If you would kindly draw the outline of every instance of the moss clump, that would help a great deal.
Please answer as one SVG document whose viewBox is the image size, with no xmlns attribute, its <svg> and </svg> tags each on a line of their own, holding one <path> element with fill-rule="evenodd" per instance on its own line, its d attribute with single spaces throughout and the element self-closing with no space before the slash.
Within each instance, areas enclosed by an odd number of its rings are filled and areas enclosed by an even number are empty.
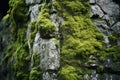
<svg viewBox="0 0 120 80">
<path fill-rule="evenodd" d="M 118 37 L 119 39 L 120 35 L 119 31 L 117 31 L 113 32 L 110 36 L 109 34 L 110 45 L 112 45 L 108 48 L 103 48 L 103 49 L 100 53 L 102 54 L 98 56 L 100 56 L 100 60 L 103 61 L 104 61 L 109 57 L 110 57 L 115 61 L 119 60 L 120 54 L 119 55 L 120 51 L 120 47 L 117 42 L 118 42 Z"/>
<path fill-rule="evenodd" d="M 60 75 L 63 75 L 59 78 L 62 80 L 81 80 L 83 79 L 78 76 L 80 75 L 84 75 L 81 73 L 89 73 L 89 70 L 84 67 L 84 62 L 86 62 L 88 57 L 91 55 L 98 55 L 99 53 L 103 48 L 102 43 L 103 45 L 103 35 L 98 31 L 96 27 L 92 22 L 90 19 L 89 12 L 89 6 L 88 2 L 86 2 L 79 0 L 74 0 L 74 1 L 69 0 L 61 1 L 63 0 L 59 0 L 54 3 L 54 4 L 56 8 L 57 8 L 60 13 L 58 13 L 58 15 L 63 17 L 65 21 L 61 24 L 60 28 L 60 32 L 62 37 L 61 42 L 61 64 L 63 67 L 60 71 Z M 77 71 L 76 71 L 73 69 L 77 69 Z M 71 71 L 72 69 L 74 71 L 73 72 Z M 72 76 L 73 77 L 68 77 L 68 76 Z M 83 69 L 84 71 L 80 70 Z M 69 67 L 71 69 L 70 71 Z M 69 66 L 73 65 L 70 67 Z M 66 67 L 67 65 L 68 67 Z"/>
<path fill-rule="evenodd" d="M 56 30 L 56 28 L 53 22 L 51 22 L 50 17 L 50 12 L 48 8 L 49 8 L 49 4 L 44 4 L 41 8 L 40 15 L 39 15 L 37 20 L 32 22 L 31 23 L 31 28 L 32 32 L 31 35 L 32 39 L 34 34 L 35 35 L 36 32 L 39 31 L 42 38 L 46 38 L 45 39 L 53 37 L 50 35 L 53 34 Z M 33 30 L 32 31 L 32 29 L 33 29 Z"/>
<path fill-rule="evenodd" d="M 4 56 L 3 64 L 4 62 L 7 66 L 6 68 L 7 70 L 12 69 L 13 71 L 12 75 L 13 73 L 15 78 L 15 79 L 20 80 L 28 80 L 29 78 L 29 61 L 30 63 L 29 51 L 27 42 L 26 38 L 25 34 L 26 36 L 27 22 L 28 17 L 27 12 L 28 8 L 24 1 L 25 0 L 10 0 L 9 2 L 10 8 L 8 12 L 9 18 L 11 22 L 10 27 L 11 25 L 11 30 L 13 39 L 13 43 L 9 46 L 5 55 Z M 8 72 L 7 74 L 12 74 Z"/>
<path fill-rule="evenodd" d="M 39 75 L 41 75 L 39 67 L 34 67 L 33 69 L 32 67 L 32 71 L 31 69 L 29 80 L 41 80 L 41 76 Z"/>
<path fill-rule="evenodd" d="M 61 71 L 59 72 L 60 76 L 59 74 L 60 80 L 82 80 L 79 78 L 79 74 L 78 76 L 77 71 L 75 67 L 69 66 L 64 66 L 66 67 L 62 67 Z"/>
<path fill-rule="evenodd" d="M 49 10 L 45 8 L 47 8 L 48 7 L 44 7 L 42 10 L 40 15 L 39 16 L 37 22 L 36 20 L 36 25 L 38 29 L 40 32 L 42 38 L 50 38 L 51 36 L 49 35 L 56 31 L 56 28 L 54 24 L 50 21 Z"/>
<path fill-rule="evenodd" d="M 37 23 L 38 28 L 40 31 L 42 39 L 43 38 L 50 38 L 51 36 L 49 35 L 56 31 L 56 27 L 55 26 L 49 19 L 41 18 L 40 19 Z"/>
<path fill-rule="evenodd" d="M 27 24 L 28 17 L 27 10 L 28 12 L 28 7 L 25 3 L 24 0 L 16 0 L 18 1 L 14 0 L 10 0 L 9 2 L 10 8 L 8 12 L 10 14 L 11 26 L 11 30 L 13 37 L 14 40 L 17 39 L 18 35 L 17 35 L 19 27 L 20 28 L 26 28 Z"/>
<path fill-rule="evenodd" d="M 34 53 L 33 54 L 33 58 L 32 56 L 33 60 L 33 66 L 39 66 L 40 64 L 40 54 Z"/>
</svg>

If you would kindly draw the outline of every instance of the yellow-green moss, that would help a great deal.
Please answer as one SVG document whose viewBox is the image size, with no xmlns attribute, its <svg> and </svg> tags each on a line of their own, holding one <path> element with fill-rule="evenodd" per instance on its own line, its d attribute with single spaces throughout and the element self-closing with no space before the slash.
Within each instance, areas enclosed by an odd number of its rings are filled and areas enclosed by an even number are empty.
<svg viewBox="0 0 120 80">
<path fill-rule="evenodd" d="M 26 38 L 27 22 L 28 17 L 27 12 L 28 9 L 26 4 L 25 4 L 24 0 L 10 0 L 9 2 L 10 8 L 8 12 L 8 13 L 7 17 L 8 16 L 10 20 L 11 25 L 10 23 L 11 29 L 13 42 L 12 43 L 8 48 L 5 55 L 4 56 L 3 63 L 6 63 L 7 67 L 7 69 L 11 68 L 13 69 L 13 73 L 14 75 L 17 80 L 28 80 L 29 78 L 29 61 L 30 63 L 29 51 L 27 42 Z M 7 18 L 5 17 L 4 17 L 3 20 Z"/>
<path fill-rule="evenodd" d="M 32 67 L 32 71 L 31 69 L 29 80 L 42 80 L 41 77 L 41 75 L 39 67 L 34 67 L 33 69 Z"/>
<path fill-rule="evenodd" d="M 95 55 L 101 59 L 99 60 L 105 60 L 107 56 L 113 57 L 114 60 L 116 60 L 120 57 L 119 52 L 120 54 L 120 47 L 113 45 L 110 48 L 106 49 L 103 46 L 103 35 L 98 31 L 96 27 L 91 21 L 89 14 L 89 4 L 88 0 L 56 0 L 53 5 L 56 7 L 57 11 L 57 16 L 63 17 L 64 21 L 60 26 L 60 30 L 61 38 L 60 42 L 61 58 L 61 67 L 59 71 L 59 79 L 62 80 L 83 80 L 83 75 L 91 72 L 86 68 L 84 67 L 84 63 L 86 62 L 88 57 L 92 54 L 93 55 Z M 29 70 L 30 62 L 29 51 L 26 38 L 26 34 L 28 17 L 27 10 L 28 12 L 28 7 L 25 3 L 24 0 L 10 0 L 9 2 L 10 6 L 10 10 L 8 12 L 9 16 L 4 17 L 3 20 L 6 20 L 7 17 L 9 17 L 11 21 L 11 29 L 13 37 L 13 45 L 9 46 L 9 47 L 3 61 L 7 64 L 8 69 L 11 64 L 14 71 L 14 75 L 17 80 L 40 80 L 41 78 L 41 73 L 39 67 L 40 62 L 39 61 L 40 56 L 36 54 L 33 54 L 33 59 L 34 63 L 33 67 L 31 71 Z M 30 42 L 32 46 L 36 32 L 39 31 L 42 38 L 46 38 L 50 39 L 51 38 L 50 34 L 53 34 L 56 30 L 55 24 L 51 22 L 50 17 L 50 13 L 51 3 L 47 3 L 50 2 L 47 0 L 40 8 L 40 13 L 38 19 L 30 24 L 31 33 L 30 36 Z M 111 41 L 115 42 L 117 38 L 116 37 L 119 37 L 119 32 L 115 38 L 112 36 L 110 37 Z M 101 65 L 98 69 L 99 71 L 103 70 L 102 66 Z M 53 40 L 56 44 L 57 45 L 59 46 L 58 42 L 55 41 L 57 40 Z M 11 63 L 14 62 L 14 64 Z"/>
<path fill-rule="evenodd" d="M 101 52 L 103 48 L 103 35 L 98 31 L 96 27 L 92 22 L 89 15 L 89 6 L 88 2 L 87 2 L 80 0 L 69 0 L 61 1 L 63 0 L 59 0 L 54 3 L 54 4 L 56 8 L 57 8 L 60 13 L 57 14 L 62 17 L 63 17 L 65 21 L 61 24 L 60 28 L 61 38 L 62 36 L 61 43 L 61 65 L 62 67 L 60 71 L 60 80 L 80 80 L 84 79 L 81 77 L 80 79 L 79 75 L 81 75 L 85 72 L 85 73 L 89 73 L 89 70 L 84 67 L 84 61 L 85 63 L 87 59 L 91 54 L 94 55 L 98 55 L 100 50 Z M 72 68 L 70 71 L 69 69 L 70 67 L 64 67 L 64 65 L 68 65 L 68 66 L 72 65 Z M 77 69 L 77 71 L 73 70 L 76 69 Z M 80 70 L 83 69 L 84 71 Z M 74 71 L 72 72 L 71 70 L 72 70 Z M 79 72 L 80 72 L 82 73 L 80 74 Z M 79 70 L 78 68 L 79 66 Z"/>
<path fill-rule="evenodd" d="M 66 67 L 62 67 L 61 71 L 59 72 L 60 76 L 59 74 L 60 80 L 83 80 L 79 78 L 81 77 L 77 74 L 77 69 L 75 67 L 69 66 L 64 66 Z"/>
<path fill-rule="evenodd" d="M 38 29 L 40 32 L 42 38 L 50 38 L 51 36 L 49 35 L 56 31 L 56 29 L 55 25 L 51 22 L 49 14 L 49 10 L 48 9 L 47 10 L 45 6 L 42 11 L 41 12 L 41 13 L 38 18 L 36 22 L 36 25 Z"/>
</svg>

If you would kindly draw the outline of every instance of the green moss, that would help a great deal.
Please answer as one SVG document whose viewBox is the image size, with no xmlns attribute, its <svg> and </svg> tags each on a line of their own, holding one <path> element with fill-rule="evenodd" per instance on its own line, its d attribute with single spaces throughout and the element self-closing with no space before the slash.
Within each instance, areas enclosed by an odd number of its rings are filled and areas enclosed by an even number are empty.
<svg viewBox="0 0 120 80">
<path fill-rule="evenodd" d="M 61 38 L 60 42 L 61 42 L 60 46 L 58 40 L 54 39 L 52 40 L 55 42 L 56 46 L 60 47 L 61 52 L 61 68 L 59 71 L 59 79 L 62 80 L 83 80 L 83 75 L 86 74 L 90 73 L 90 69 L 89 71 L 84 65 L 85 61 L 86 63 L 88 57 L 92 54 L 92 55 L 96 55 L 98 57 L 102 60 L 104 60 L 109 56 L 116 60 L 120 57 L 119 52 L 120 54 L 120 47 L 113 45 L 110 48 L 106 49 L 103 46 L 103 40 L 104 38 L 102 34 L 98 31 L 96 27 L 92 22 L 89 15 L 89 4 L 88 0 L 58 0 L 54 2 L 54 6 L 56 7 L 57 11 L 57 16 L 63 17 L 64 21 L 64 22 L 60 24 L 60 34 L 62 38 Z M 7 20 L 8 16 L 11 20 L 11 30 L 13 34 L 14 40 L 13 45 L 9 46 L 9 47 L 3 61 L 7 64 L 8 67 L 7 70 L 11 64 L 14 71 L 14 75 L 17 80 L 40 80 L 41 78 L 41 74 L 39 66 L 40 64 L 40 57 L 38 54 L 34 53 L 32 58 L 34 63 L 31 71 L 29 70 L 30 62 L 29 50 L 26 38 L 26 34 L 28 17 L 27 10 L 28 12 L 28 7 L 25 3 L 24 0 L 11 0 L 9 1 L 10 7 L 10 9 L 7 16 L 3 18 L 3 20 Z M 40 7 L 40 13 L 38 19 L 30 24 L 30 28 L 31 32 L 30 37 L 30 42 L 32 46 L 35 36 L 35 34 L 39 31 L 42 38 L 49 39 L 54 37 L 50 36 L 52 34 L 56 31 L 56 28 L 54 24 L 50 19 L 50 13 L 51 3 L 47 3 L 48 0 Z M 119 32 L 115 33 L 116 37 L 112 37 L 115 35 L 110 36 L 110 42 L 116 42 L 117 37 L 120 37 Z M 102 71 L 103 70 L 102 66 L 99 66 L 98 71 Z M 88 62 L 91 63 L 91 61 Z"/>
<path fill-rule="evenodd" d="M 77 73 L 77 69 L 75 67 L 71 66 L 64 66 L 66 67 L 62 67 L 61 71 L 59 73 L 60 80 L 82 80 L 78 74 Z"/>
<path fill-rule="evenodd" d="M 49 35 L 56 31 L 56 27 L 55 26 L 50 20 L 49 14 L 49 10 L 45 8 L 43 8 L 40 15 L 39 16 L 37 22 L 36 20 L 36 25 L 41 34 L 41 37 L 44 38 L 50 38 L 51 36 Z"/>
<path fill-rule="evenodd" d="M 55 26 L 49 19 L 41 18 L 40 19 L 37 23 L 37 26 L 40 31 L 42 39 L 43 38 L 50 38 L 51 36 L 49 35 L 56 31 L 56 27 Z"/>
<path fill-rule="evenodd" d="M 58 40 L 55 38 L 52 39 L 52 40 L 55 44 L 57 48 L 60 48 L 59 40 Z"/>
<path fill-rule="evenodd" d="M 14 55 L 15 60 L 16 59 L 14 63 L 13 68 L 15 73 L 14 73 L 17 80 L 24 80 L 28 79 L 29 75 L 28 72 L 29 74 L 29 69 L 28 71 L 29 65 L 28 67 L 30 60 L 30 58 L 28 53 L 26 49 L 26 45 L 18 44 L 17 42 L 16 46 L 19 45 L 19 47 L 17 47 L 15 52 Z"/>
<path fill-rule="evenodd" d="M 2 20 L 3 21 L 5 22 L 9 19 L 10 15 L 9 14 L 5 14 L 7 15 L 3 17 Z"/>
<path fill-rule="evenodd" d="M 34 53 L 33 54 L 33 58 L 32 56 L 33 60 L 33 66 L 39 66 L 40 64 L 40 54 Z"/>
<path fill-rule="evenodd" d="M 31 69 L 29 80 L 41 80 L 41 74 L 39 68 L 40 67 L 34 67 L 33 69 L 32 67 L 32 71 Z"/>
<path fill-rule="evenodd" d="M 115 36 L 111 35 L 110 34 L 109 39 L 112 45 L 116 45 L 117 43 L 117 38 Z"/>
<path fill-rule="evenodd" d="M 27 26 L 26 23 L 27 25 L 28 15 L 27 13 L 28 7 L 23 0 L 16 0 L 18 1 L 14 0 L 10 0 L 9 3 L 10 7 L 9 11 L 8 11 L 10 15 L 11 25 L 11 30 L 14 40 L 17 39 L 18 35 L 17 37 L 18 29 L 21 28 L 25 28 Z"/>
<path fill-rule="evenodd" d="M 113 32 L 110 36 L 109 34 L 110 45 L 112 45 L 108 48 L 103 48 L 100 52 L 99 56 L 101 61 L 105 61 L 108 57 L 110 57 L 115 61 L 119 60 L 120 54 L 119 55 L 120 51 L 120 46 L 117 45 L 117 40 L 119 36 L 119 31 L 115 31 L 117 32 Z"/>
<path fill-rule="evenodd" d="M 102 34 L 98 31 L 96 27 L 92 22 L 89 15 L 89 6 L 88 2 L 81 1 L 75 0 L 69 0 L 61 1 L 63 0 L 59 0 L 54 3 L 54 4 L 56 8 L 57 8 L 60 13 L 58 13 L 58 15 L 63 17 L 65 21 L 61 24 L 60 28 L 60 32 L 62 37 L 61 42 L 61 63 L 62 67 L 61 72 L 62 76 L 60 76 L 60 79 L 63 80 L 83 80 L 78 78 L 81 78 L 77 75 L 80 73 L 76 73 L 79 72 L 84 73 L 84 72 L 89 73 L 89 70 L 84 67 L 83 68 L 84 62 L 86 62 L 88 57 L 92 54 L 93 55 L 97 55 L 101 53 L 99 52 L 103 50 L 103 42 L 104 38 Z M 65 67 L 62 65 L 71 65 L 74 67 L 72 68 L 73 72 L 70 70 L 68 69 L 72 67 Z M 73 69 L 73 68 L 78 69 L 75 73 Z M 78 68 L 78 67 L 83 69 L 84 70 L 79 69 Z M 68 76 L 72 76 L 73 77 L 68 77 Z M 65 73 L 67 74 L 64 74 Z"/>
<path fill-rule="evenodd" d="M 104 71 L 104 67 L 101 65 L 100 64 L 97 68 L 97 72 L 99 72 L 99 73 Z"/>
<path fill-rule="evenodd" d="M 28 17 L 27 12 L 28 9 L 27 6 L 23 0 L 10 0 L 9 2 L 10 8 L 8 12 L 8 13 L 7 17 L 2 18 L 4 19 L 2 20 L 6 20 L 6 18 L 9 17 L 11 24 L 10 23 L 11 28 L 13 43 L 10 45 L 9 46 L 7 49 L 6 54 L 5 53 L 3 63 L 4 63 L 8 66 L 6 68 L 7 70 L 12 69 L 14 73 L 15 78 L 18 80 L 28 80 L 29 78 L 29 61 L 30 63 L 29 51 L 27 42 L 26 38 L 25 34 L 26 36 L 27 22 Z"/>
</svg>

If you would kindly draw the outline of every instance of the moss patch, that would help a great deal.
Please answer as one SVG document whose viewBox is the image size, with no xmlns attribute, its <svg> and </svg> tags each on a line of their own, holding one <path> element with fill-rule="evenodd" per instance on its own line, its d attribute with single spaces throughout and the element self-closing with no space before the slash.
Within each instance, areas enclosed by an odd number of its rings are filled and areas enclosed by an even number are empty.
<svg viewBox="0 0 120 80">
<path fill-rule="evenodd" d="M 60 32 L 62 37 L 61 42 L 61 63 L 62 69 L 60 71 L 60 80 L 81 80 L 84 78 L 79 76 L 84 74 L 81 73 L 90 73 L 88 69 L 84 67 L 84 62 L 86 62 L 87 58 L 91 55 L 98 55 L 101 50 L 102 52 L 103 48 L 103 35 L 98 31 L 96 27 L 92 22 L 90 19 L 89 12 L 89 6 L 88 2 L 89 1 L 85 2 L 81 0 L 67 0 L 63 1 L 59 0 L 54 3 L 54 4 L 56 8 L 57 8 L 60 13 L 58 13 L 58 15 L 63 17 L 65 21 L 61 24 L 60 28 Z M 71 70 L 69 69 L 70 67 L 71 69 Z M 77 70 L 77 71 L 75 70 L 76 68 Z"/>
</svg>

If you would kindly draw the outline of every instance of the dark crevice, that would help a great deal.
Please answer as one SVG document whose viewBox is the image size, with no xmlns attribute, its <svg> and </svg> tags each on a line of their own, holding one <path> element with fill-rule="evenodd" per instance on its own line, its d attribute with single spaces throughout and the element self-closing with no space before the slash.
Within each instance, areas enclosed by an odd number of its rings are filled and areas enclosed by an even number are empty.
<svg viewBox="0 0 120 80">
<path fill-rule="evenodd" d="M 0 21 L 3 17 L 4 16 L 6 15 L 9 8 L 9 0 L 1 0 L 0 5 Z"/>
<path fill-rule="evenodd" d="M 97 15 L 94 15 L 90 18 L 95 19 L 99 18 L 99 15 L 95 14 Z"/>
<path fill-rule="evenodd" d="M 114 0 L 112 1 L 120 5 L 120 0 Z"/>
</svg>

